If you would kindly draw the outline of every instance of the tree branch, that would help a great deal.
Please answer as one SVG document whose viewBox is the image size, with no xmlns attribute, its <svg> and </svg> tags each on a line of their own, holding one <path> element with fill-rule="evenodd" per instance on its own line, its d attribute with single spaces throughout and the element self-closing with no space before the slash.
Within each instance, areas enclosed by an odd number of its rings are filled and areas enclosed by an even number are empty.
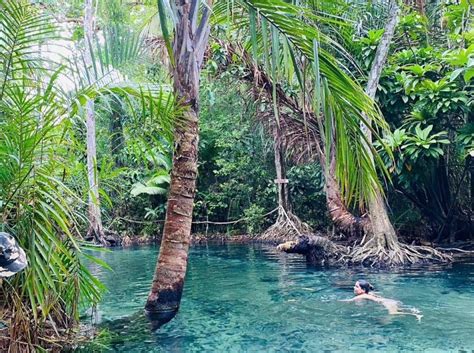
<svg viewBox="0 0 474 353">
<path fill-rule="evenodd" d="M 211 12 L 210 8 L 212 5 L 212 0 L 208 0 L 207 2 L 207 6 L 204 7 L 203 12 L 200 23 L 195 35 L 195 48 L 201 48 L 201 46 L 205 46 L 203 42 L 203 41 L 208 39 L 209 35 L 209 28 L 208 24 Z"/>
</svg>

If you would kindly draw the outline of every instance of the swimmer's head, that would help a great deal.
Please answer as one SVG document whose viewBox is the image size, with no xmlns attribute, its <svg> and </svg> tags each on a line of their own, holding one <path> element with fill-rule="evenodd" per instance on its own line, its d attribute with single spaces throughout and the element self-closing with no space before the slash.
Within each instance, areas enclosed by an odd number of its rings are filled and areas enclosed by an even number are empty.
<svg viewBox="0 0 474 353">
<path fill-rule="evenodd" d="M 354 288 L 354 292 L 356 295 L 365 294 L 363 293 L 368 294 L 370 290 L 374 290 L 374 287 L 368 282 L 364 280 L 359 280 L 355 283 Z"/>
</svg>

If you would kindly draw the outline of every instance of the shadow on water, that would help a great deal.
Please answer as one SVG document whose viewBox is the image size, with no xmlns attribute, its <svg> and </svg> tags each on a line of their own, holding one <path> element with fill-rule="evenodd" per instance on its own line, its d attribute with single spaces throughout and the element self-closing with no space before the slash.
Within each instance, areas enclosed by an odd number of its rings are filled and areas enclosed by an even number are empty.
<svg viewBox="0 0 474 353">
<path fill-rule="evenodd" d="M 155 334 L 159 328 L 171 320 L 175 316 L 169 317 L 160 317 L 160 320 L 155 317 L 152 321 L 143 310 L 134 313 L 129 316 L 113 320 L 105 320 L 95 327 L 97 335 L 92 341 L 86 342 L 75 349 L 71 349 L 66 352 L 85 353 L 103 351 L 122 351 L 121 347 L 132 346 L 137 346 L 152 345 L 157 338 Z"/>
<path fill-rule="evenodd" d="M 145 311 L 144 315 L 147 319 L 150 325 L 150 330 L 155 331 L 170 321 L 176 316 L 177 312 L 177 310 L 172 310 L 168 311 L 167 311 L 156 313 Z"/>
</svg>

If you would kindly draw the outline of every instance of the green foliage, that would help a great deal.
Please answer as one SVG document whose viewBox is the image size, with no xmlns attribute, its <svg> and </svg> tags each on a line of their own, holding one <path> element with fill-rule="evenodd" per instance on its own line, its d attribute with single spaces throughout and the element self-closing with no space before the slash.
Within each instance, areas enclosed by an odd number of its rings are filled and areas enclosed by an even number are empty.
<svg viewBox="0 0 474 353">
<path fill-rule="evenodd" d="M 379 29 L 375 30 L 369 30 L 366 36 L 361 38 L 357 41 L 358 51 L 360 51 L 360 61 L 365 69 L 369 70 L 372 64 L 373 59 L 374 59 L 378 44 L 381 39 L 383 35 L 384 31 L 383 29 Z"/>
<path fill-rule="evenodd" d="M 235 220 L 244 218 L 246 221 L 226 228 L 210 225 L 208 231 L 213 232 L 246 232 L 257 233 L 270 225 L 274 216 L 260 217 L 275 208 L 277 195 L 275 185 L 274 154 L 272 145 L 257 118 L 260 109 L 271 109 L 271 102 L 266 105 L 262 102 L 255 104 L 249 97 L 251 90 L 245 81 L 239 81 L 245 73 L 237 62 L 224 70 L 220 69 L 218 75 L 202 81 L 201 97 L 202 109 L 200 115 L 200 145 L 198 189 L 193 219 L 217 221 Z M 290 194 L 295 212 L 303 219 L 315 226 L 323 228 L 327 226 L 324 186 L 321 170 L 317 164 L 302 166 L 291 166 L 291 160 L 287 159 L 288 171 Z M 195 231 L 201 231 L 200 226 L 194 226 Z"/>
<path fill-rule="evenodd" d="M 454 68 L 456 68 L 451 74 L 450 81 L 455 81 L 458 77 L 458 76 L 462 75 L 465 84 L 469 84 L 474 78 L 474 44 L 471 44 L 467 49 L 462 48 L 446 51 L 443 57 L 445 62 L 446 62 Z"/>
<path fill-rule="evenodd" d="M 398 26 L 398 30 L 402 33 L 402 37 L 410 46 L 419 42 L 426 40 L 427 32 L 427 18 L 416 11 L 413 11 L 408 13 L 400 19 Z"/>
<path fill-rule="evenodd" d="M 394 178 L 395 187 L 411 200 L 430 221 L 444 231 L 449 228 L 449 224 L 455 216 L 459 234 L 469 234 L 469 230 L 463 212 L 469 212 L 469 200 L 467 195 L 456 192 L 461 188 L 469 188 L 469 183 L 465 176 L 470 152 L 472 148 L 472 110 L 474 97 L 472 87 L 474 46 L 468 41 L 461 40 L 470 29 L 469 24 L 460 12 L 463 2 L 450 13 L 451 5 L 447 5 L 445 16 L 455 16 L 447 23 L 447 31 L 440 31 L 435 22 L 423 21 L 418 24 L 417 18 L 420 14 L 410 13 L 404 17 L 398 29 L 397 42 L 382 75 L 378 99 L 385 116 L 394 129 L 393 134 L 385 136 L 385 142 L 394 153 L 395 159 L 391 161 L 387 156 L 383 156 Z M 457 33 L 456 45 L 452 45 L 453 31 Z M 459 31 L 462 20 L 464 28 Z"/>
<path fill-rule="evenodd" d="M 464 157 L 471 156 L 469 157 L 474 158 L 474 123 L 469 123 L 459 130 L 459 133 L 457 137 L 457 141 L 459 144 Z"/>
<path fill-rule="evenodd" d="M 155 173 L 151 178 L 144 183 L 139 182 L 134 184 L 130 192 L 132 196 L 136 196 L 141 194 L 154 195 L 161 195 L 166 194 L 167 190 L 166 185 L 170 183 L 170 178 L 169 171 L 164 170 L 160 172 Z"/>
<path fill-rule="evenodd" d="M 128 227 L 119 220 L 126 214 L 133 220 L 143 219 L 147 208 L 154 208 L 143 198 L 136 198 L 141 194 L 153 196 L 166 194 L 170 168 L 171 170 L 170 147 L 172 136 L 172 125 L 176 123 L 175 116 L 180 115 L 180 110 L 176 108 L 171 89 L 167 84 L 150 83 L 146 75 L 135 77 L 144 66 L 134 65 L 141 63 L 147 64 L 150 59 L 145 50 L 143 35 L 127 27 L 116 25 L 103 30 L 104 42 L 102 43 L 95 37 L 93 43 L 88 43 L 93 54 L 93 63 L 88 67 L 77 66 L 76 73 L 84 72 L 85 81 L 78 75 L 79 86 L 88 84 L 98 92 L 87 96 L 95 99 L 95 107 L 97 118 L 97 133 L 99 181 L 101 198 L 110 201 L 103 206 L 104 219 L 116 230 L 128 232 Z M 76 120 L 77 145 L 84 149 L 84 142 L 82 117 L 78 116 Z M 82 195 L 87 195 L 88 185 L 85 180 L 75 179 L 75 188 L 79 184 L 83 185 Z M 128 214 L 126 210 L 131 203 L 135 204 L 135 209 Z M 82 162 L 77 166 L 85 171 L 84 166 Z M 164 203 L 163 197 L 160 202 Z"/>
<path fill-rule="evenodd" d="M 472 16 L 473 12 L 472 7 L 472 3 L 468 0 L 460 0 L 459 2 L 447 1 L 445 5 L 445 10 L 443 18 L 443 23 L 449 32 L 449 37 L 457 43 L 461 43 L 466 40 L 468 41 L 472 41 L 472 30 L 473 32 L 472 23 L 473 23 Z"/>
<path fill-rule="evenodd" d="M 293 201 L 292 206 L 295 214 L 299 215 L 307 223 L 315 229 L 325 230 L 331 223 L 327 213 L 326 196 L 324 185 L 324 176 L 320 165 L 315 163 L 304 165 L 296 165 L 289 168 L 287 175 L 290 181 L 289 186 L 290 194 Z"/>
<path fill-rule="evenodd" d="M 99 17 L 105 24 L 110 25 L 126 25 L 130 20 L 130 13 L 127 8 L 123 3 L 123 0 L 103 0 L 97 2 Z"/>
<path fill-rule="evenodd" d="M 436 161 L 444 155 L 442 145 L 450 144 L 446 131 L 431 134 L 434 125 L 429 125 L 423 129 L 418 123 L 410 132 L 405 129 L 396 129 L 392 134 L 385 137 L 386 145 L 390 146 L 392 150 L 397 152 L 396 161 L 392 162 L 398 164 L 397 172 L 402 174 L 403 170 L 399 166 L 404 166 L 408 172 L 412 172 L 413 166 L 421 161 Z M 395 166 L 391 165 L 391 172 L 395 171 Z M 387 162 L 389 160 L 386 156 Z"/>
<path fill-rule="evenodd" d="M 224 220 L 234 220 L 242 217 L 243 211 L 253 205 L 258 206 L 268 211 L 274 208 L 275 190 L 272 181 L 274 168 L 271 147 L 265 136 L 261 126 L 252 121 L 255 113 L 255 106 L 248 98 L 249 86 L 239 83 L 231 76 L 233 71 L 225 71 L 220 78 L 215 76 L 211 81 L 203 83 L 203 91 L 208 94 L 201 94 L 202 106 L 200 117 L 200 154 L 198 188 L 196 199 L 195 218 L 199 219 Z"/>
<path fill-rule="evenodd" d="M 34 7 L 22 1 L 0 0 L 0 7 L 0 103 L 0 213 L 2 220 L 2 227 L 16 236 L 27 254 L 29 265 L 25 271 L 11 280 L 1 297 L 3 307 L 13 313 L 12 328 L 19 336 L 12 335 L 11 340 L 23 339 L 24 325 L 36 335 L 43 335 L 42 326 L 48 319 L 63 328 L 78 319 L 78 303 L 90 305 L 97 303 L 104 288 L 82 263 L 81 254 L 85 256 L 84 247 L 78 240 L 78 220 L 83 216 L 72 206 L 82 201 L 64 182 L 64 175 L 69 170 L 67 155 L 71 146 L 67 142 L 70 132 L 69 115 L 77 101 L 76 96 L 67 98 L 59 88 L 58 79 L 62 66 L 41 60 L 38 44 L 55 38 L 51 18 L 42 14 Z"/>
<path fill-rule="evenodd" d="M 253 204 L 243 211 L 246 227 L 246 233 L 251 235 L 260 233 L 263 231 L 264 217 L 265 209 L 257 205 Z"/>
<path fill-rule="evenodd" d="M 450 142 L 447 138 L 447 133 L 444 131 L 430 135 L 433 126 L 429 125 L 423 130 L 418 123 L 415 128 L 413 134 L 407 136 L 406 142 L 402 147 L 405 151 L 410 159 L 415 160 L 422 157 L 437 159 L 441 157 L 444 153 L 439 144 L 449 144 Z"/>
</svg>

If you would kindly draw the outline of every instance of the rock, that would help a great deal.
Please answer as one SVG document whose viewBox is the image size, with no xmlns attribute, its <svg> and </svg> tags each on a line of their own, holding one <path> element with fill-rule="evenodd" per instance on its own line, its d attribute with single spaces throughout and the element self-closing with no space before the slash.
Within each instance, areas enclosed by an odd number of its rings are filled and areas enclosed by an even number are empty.
<svg viewBox="0 0 474 353">
<path fill-rule="evenodd" d="M 113 231 L 107 230 L 105 230 L 104 233 L 105 240 L 108 242 L 109 246 L 120 246 L 122 242 L 122 240 L 119 235 L 119 234 Z"/>
<path fill-rule="evenodd" d="M 126 235 L 122 238 L 122 246 L 128 246 L 132 245 L 133 242 L 130 236 Z"/>
</svg>

